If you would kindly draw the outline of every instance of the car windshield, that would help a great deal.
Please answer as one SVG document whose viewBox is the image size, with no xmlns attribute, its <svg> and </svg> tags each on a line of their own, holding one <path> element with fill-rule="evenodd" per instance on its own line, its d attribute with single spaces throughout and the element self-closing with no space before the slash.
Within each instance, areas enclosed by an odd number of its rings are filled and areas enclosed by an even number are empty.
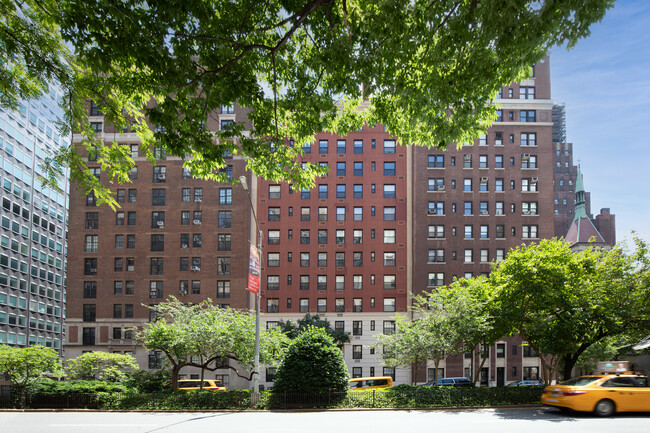
<svg viewBox="0 0 650 433">
<path fill-rule="evenodd" d="M 579 386 L 584 386 L 596 381 L 597 380 L 601 378 L 600 376 L 582 376 L 580 377 L 574 378 L 567 381 L 561 383 L 560 385 Z"/>
</svg>

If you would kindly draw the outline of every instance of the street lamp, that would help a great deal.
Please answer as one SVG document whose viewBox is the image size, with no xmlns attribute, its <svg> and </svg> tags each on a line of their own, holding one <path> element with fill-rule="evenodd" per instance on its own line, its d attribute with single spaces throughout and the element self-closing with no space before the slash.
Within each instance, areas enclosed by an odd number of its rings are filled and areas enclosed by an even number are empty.
<svg viewBox="0 0 650 433">
<path fill-rule="evenodd" d="M 253 391 L 255 394 L 259 394 L 259 356 L 260 351 L 259 347 L 260 333 L 260 290 L 258 289 L 255 298 L 256 321 L 255 326 L 255 337 L 254 360 L 253 383 Z M 261 276 L 261 267 L 262 245 L 262 231 L 260 230 L 257 218 L 248 186 L 246 177 L 242 175 L 239 180 L 249 199 L 251 212 L 253 216 L 258 234 L 258 249 L 260 268 L 260 278 Z"/>
</svg>

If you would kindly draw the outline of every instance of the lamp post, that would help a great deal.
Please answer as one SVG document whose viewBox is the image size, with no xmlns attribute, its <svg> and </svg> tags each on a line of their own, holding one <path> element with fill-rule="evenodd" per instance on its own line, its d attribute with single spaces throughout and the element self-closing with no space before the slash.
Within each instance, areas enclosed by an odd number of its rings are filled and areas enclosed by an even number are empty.
<svg viewBox="0 0 650 433">
<path fill-rule="evenodd" d="M 259 287 L 255 296 L 256 323 L 255 324 L 255 336 L 254 359 L 253 384 L 253 391 L 255 394 L 259 394 L 259 356 L 260 351 L 259 347 L 260 333 L 260 304 L 261 300 Z M 261 262 L 262 240 L 262 231 L 260 230 L 252 200 L 248 186 L 246 177 L 242 175 L 239 180 L 249 199 L 251 212 L 254 219 L 258 237 L 258 249 L 260 268 L 260 275 L 261 273 Z"/>
</svg>

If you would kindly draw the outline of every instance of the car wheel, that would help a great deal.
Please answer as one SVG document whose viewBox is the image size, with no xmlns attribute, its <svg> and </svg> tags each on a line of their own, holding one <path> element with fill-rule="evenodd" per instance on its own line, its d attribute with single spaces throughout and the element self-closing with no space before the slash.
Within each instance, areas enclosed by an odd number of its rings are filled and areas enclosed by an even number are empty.
<svg viewBox="0 0 650 433">
<path fill-rule="evenodd" d="M 612 415 L 615 411 L 615 405 L 610 399 L 604 399 L 599 401 L 596 405 L 594 409 L 595 414 L 602 417 L 606 417 Z"/>
</svg>

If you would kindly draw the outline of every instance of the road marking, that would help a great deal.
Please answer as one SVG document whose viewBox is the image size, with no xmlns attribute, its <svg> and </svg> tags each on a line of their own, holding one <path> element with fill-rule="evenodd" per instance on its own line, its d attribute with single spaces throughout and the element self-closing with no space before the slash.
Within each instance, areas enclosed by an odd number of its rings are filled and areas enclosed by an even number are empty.
<svg viewBox="0 0 650 433">
<path fill-rule="evenodd" d="M 110 424 L 49 424 L 50 427 L 156 427 L 160 424 L 116 424 L 112 423 Z"/>
</svg>

